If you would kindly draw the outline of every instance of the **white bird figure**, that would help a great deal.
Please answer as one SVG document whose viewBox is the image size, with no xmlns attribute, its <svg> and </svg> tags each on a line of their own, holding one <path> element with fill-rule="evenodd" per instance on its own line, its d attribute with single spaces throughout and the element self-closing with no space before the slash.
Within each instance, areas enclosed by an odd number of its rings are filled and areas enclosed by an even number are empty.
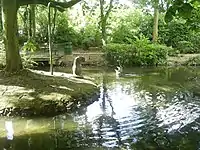
<svg viewBox="0 0 200 150">
<path fill-rule="evenodd" d="M 118 79 L 121 75 L 122 77 L 122 74 L 123 70 L 121 66 L 117 66 L 115 70 L 116 74 L 116 76 Z"/>
</svg>

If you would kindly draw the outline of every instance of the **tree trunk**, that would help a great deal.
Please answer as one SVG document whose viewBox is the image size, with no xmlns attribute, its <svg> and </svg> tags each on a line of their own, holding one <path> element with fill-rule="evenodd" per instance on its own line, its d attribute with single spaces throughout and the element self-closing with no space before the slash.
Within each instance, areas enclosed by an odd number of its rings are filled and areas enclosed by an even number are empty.
<svg viewBox="0 0 200 150">
<path fill-rule="evenodd" d="M 53 74 L 53 64 L 52 49 L 52 45 L 51 30 L 51 12 L 50 3 L 48 6 L 48 30 L 49 44 L 49 48 L 50 62 L 49 60 L 50 66 L 50 72 L 52 76 Z"/>
<path fill-rule="evenodd" d="M 107 38 L 106 27 L 106 22 L 104 18 L 103 20 L 100 21 L 102 21 L 101 24 L 101 29 L 102 39 L 104 44 L 103 44 L 104 46 L 107 42 Z"/>
<path fill-rule="evenodd" d="M 101 36 L 102 40 L 102 44 L 105 45 L 106 43 L 106 39 L 107 41 L 106 36 L 106 19 L 104 13 L 104 0 L 100 0 L 100 20 L 101 18 L 100 22 Z"/>
<path fill-rule="evenodd" d="M 33 3 L 30 7 L 31 11 L 31 15 L 32 25 L 31 24 L 32 28 L 32 38 L 35 39 L 36 33 L 36 28 L 35 15 L 35 11 L 36 5 L 34 4 Z"/>
<path fill-rule="evenodd" d="M 52 36 L 53 42 L 54 40 L 55 36 L 54 38 L 55 32 L 56 22 L 57 10 L 58 9 L 54 8 L 54 13 L 52 22 L 53 26 L 52 30 L 51 34 L 52 32 Z"/>
<path fill-rule="evenodd" d="M 19 52 L 19 47 L 17 37 L 17 12 L 18 8 L 16 4 L 16 0 L 2 0 L 3 8 L 3 23 L 4 37 L 4 41 L 6 53 L 6 71 L 10 72 L 14 72 L 18 71 L 22 69 L 22 63 L 21 58 Z"/>
<path fill-rule="evenodd" d="M 1 15 L 0 22 L 0 32 L 2 32 L 3 28 L 2 15 L 2 2 L 0 0 L 0 17 Z"/>
<path fill-rule="evenodd" d="M 36 28 L 35 15 L 35 9 L 36 5 L 34 4 L 30 4 L 32 5 L 29 5 L 28 11 L 29 9 L 28 14 L 28 35 L 29 39 L 35 39 Z"/>
<path fill-rule="evenodd" d="M 158 23 L 159 15 L 159 11 L 157 7 L 155 7 L 154 10 L 154 18 L 153 31 L 153 42 L 157 42 L 158 38 Z"/>
<path fill-rule="evenodd" d="M 106 7 L 108 7 L 107 12 L 104 7 L 105 0 L 101 0 L 99 1 L 100 3 L 100 20 L 101 18 L 100 22 L 100 26 L 101 30 L 102 42 L 104 46 L 107 42 L 107 31 L 106 33 L 107 25 L 107 20 L 112 10 L 113 6 L 113 0 L 110 0 L 109 5 Z"/>
<path fill-rule="evenodd" d="M 28 39 L 31 39 L 32 37 L 32 18 L 31 5 L 29 5 L 28 8 Z"/>
</svg>

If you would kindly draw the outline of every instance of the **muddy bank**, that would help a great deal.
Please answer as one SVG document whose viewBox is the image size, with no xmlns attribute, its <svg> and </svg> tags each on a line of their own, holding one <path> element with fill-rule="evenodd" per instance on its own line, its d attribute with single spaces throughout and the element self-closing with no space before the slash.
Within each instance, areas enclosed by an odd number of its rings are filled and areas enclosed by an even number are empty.
<svg viewBox="0 0 200 150">
<path fill-rule="evenodd" d="M 0 107 L 0 115 L 5 116 L 52 116 L 60 113 L 67 112 L 71 112 L 81 108 L 89 104 L 98 99 L 98 93 L 99 91 L 97 86 L 94 82 L 94 80 L 88 77 L 85 79 L 79 79 L 72 76 L 71 74 L 62 73 L 56 72 L 52 77 L 49 72 L 28 70 L 24 70 L 19 73 L 12 75 L 4 74 L 6 73 L 0 70 L 0 92 L 1 96 Z"/>
</svg>

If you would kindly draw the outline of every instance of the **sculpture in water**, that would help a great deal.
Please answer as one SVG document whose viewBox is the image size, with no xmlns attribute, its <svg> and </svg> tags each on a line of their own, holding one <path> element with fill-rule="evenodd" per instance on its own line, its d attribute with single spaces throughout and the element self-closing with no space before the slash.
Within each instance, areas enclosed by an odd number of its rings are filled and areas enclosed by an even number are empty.
<svg viewBox="0 0 200 150">
<path fill-rule="evenodd" d="M 122 76 L 123 72 L 123 68 L 119 60 L 117 60 L 118 65 L 115 70 L 116 74 L 117 79 L 118 78 Z"/>
<path fill-rule="evenodd" d="M 85 57 L 81 56 L 77 56 L 77 58 L 76 56 L 73 62 L 72 71 L 73 75 L 80 76 L 82 76 L 82 62 L 85 62 Z"/>
</svg>

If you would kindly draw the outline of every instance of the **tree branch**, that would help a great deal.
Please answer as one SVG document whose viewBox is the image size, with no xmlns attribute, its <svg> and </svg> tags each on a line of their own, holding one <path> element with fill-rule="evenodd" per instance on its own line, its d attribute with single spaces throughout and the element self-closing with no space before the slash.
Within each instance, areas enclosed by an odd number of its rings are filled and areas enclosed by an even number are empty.
<svg viewBox="0 0 200 150">
<path fill-rule="evenodd" d="M 100 7 L 101 17 L 104 17 L 104 9 L 103 4 L 104 6 L 104 0 L 100 0 Z"/>
<path fill-rule="evenodd" d="M 107 19 L 113 7 L 113 0 L 110 0 L 109 8 L 108 9 L 105 15 L 105 19 Z"/>
<path fill-rule="evenodd" d="M 18 5 L 21 6 L 31 4 L 39 4 L 47 6 L 50 1 L 51 3 L 51 5 L 49 6 L 59 9 L 61 11 L 63 11 L 64 8 L 68 8 L 71 7 L 81 1 L 82 0 L 72 0 L 68 2 L 59 2 L 51 0 L 17 0 Z"/>
</svg>

